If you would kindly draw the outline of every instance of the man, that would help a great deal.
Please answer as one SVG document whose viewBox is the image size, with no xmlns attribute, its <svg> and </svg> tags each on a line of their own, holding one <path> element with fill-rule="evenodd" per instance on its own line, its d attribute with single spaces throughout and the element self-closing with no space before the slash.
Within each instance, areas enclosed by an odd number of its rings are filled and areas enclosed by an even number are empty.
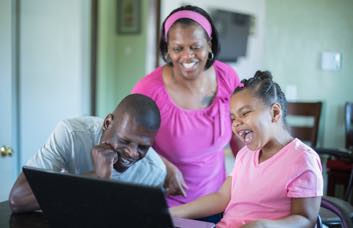
<svg viewBox="0 0 353 228">
<path fill-rule="evenodd" d="M 159 156 L 152 149 L 148 154 L 147 152 L 153 143 L 156 134 L 160 126 L 160 115 L 157 105 L 149 98 L 139 94 L 134 94 L 126 96 L 117 107 L 113 113 L 108 114 L 104 120 L 96 117 L 84 117 L 69 119 L 60 122 L 55 129 L 46 144 L 36 153 L 32 159 L 28 161 L 27 165 L 57 171 L 62 171 L 80 175 L 86 175 L 141 184 L 157 186 L 162 186 L 166 175 L 166 170 L 164 165 Z M 10 193 L 9 200 L 12 211 L 17 213 L 39 209 L 39 206 L 23 173 L 21 173 L 17 179 Z"/>
</svg>

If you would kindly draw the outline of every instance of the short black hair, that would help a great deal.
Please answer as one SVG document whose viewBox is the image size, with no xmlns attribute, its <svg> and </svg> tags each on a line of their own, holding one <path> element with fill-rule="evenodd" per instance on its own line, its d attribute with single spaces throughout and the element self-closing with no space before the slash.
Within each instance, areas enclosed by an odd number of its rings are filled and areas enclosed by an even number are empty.
<svg viewBox="0 0 353 228">
<path fill-rule="evenodd" d="M 116 113 L 121 111 L 127 114 L 131 117 L 139 124 L 144 128 L 153 131 L 157 131 L 160 127 L 161 118 L 160 116 L 160 112 L 155 102 L 150 98 L 144 95 L 140 94 L 130 94 L 123 99 L 117 107 L 114 112 Z"/>
<path fill-rule="evenodd" d="M 214 56 L 212 59 L 208 59 L 206 63 L 205 68 L 206 69 L 210 68 L 213 64 L 219 52 L 220 48 L 219 42 L 218 39 L 218 34 L 215 27 L 211 17 L 206 11 L 199 7 L 190 5 L 185 5 L 173 10 L 167 17 L 164 21 L 162 25 L 161 31 L 160 42 L 160 52 L 162 57 L 164 61 L 171 65 L 173 64 L 168 62 L 166 58 L 166 55 L 168 51 L 168 44 L 166 40 L 165 39 L 165 31 L 164 29 L 165 23 L 170 16 L 176 12 L 184 10 L 188 10 L 196 12 L 200 14 L 206 18 L 209 22 L 211 26 L 212 30 L 211 38 L 210 39 L 205 31 L 205 37 L 206 35 L 208 40 L 211 39 L 211 43 L 212 45 L 211 49 Z M 188 25 L 197 23 L 190 19 L 183 18 L 176 21 L 176 22 Z"/>
<path fill-rule="evenodd" d="M 255 75 L 251 78 L 241 80 L 242 85 L 236 88 L 233 93 L 234 94 L 243 90 L 244 89 L 250 89 L 254 91 L 255 96 L 263 100 L 264 104 L 271 106 L 275 103 L 279 103 L 281 105 L 282 113 L 282 119 L 284 124 L 286 125 L 287 107 L 287 101 L 285 95 L 279 85 L 275 82 L 273 80 L 272 74 L 268 71 L 256 71 Z"/>
</svg>

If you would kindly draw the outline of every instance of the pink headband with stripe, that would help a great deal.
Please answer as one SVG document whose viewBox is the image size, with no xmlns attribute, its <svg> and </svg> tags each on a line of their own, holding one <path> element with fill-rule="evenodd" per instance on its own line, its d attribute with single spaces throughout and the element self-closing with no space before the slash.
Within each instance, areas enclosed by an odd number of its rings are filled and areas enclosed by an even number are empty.
<svg viewBox="0 0 353 228">
<path fill-rule="evenodd" d="M 168 18 L 165 23 L 164 27 L 165 35 L 165 41 L 167 41 L 167 35 L 169 30 L 174 23 L 178 20 L 182 18 L 185 18 L 190 19 L 198 23 L 207 33 L 209 37 L 210 38 L 211 38 L 212 30 L 211 24 L 209 22 L 204 16 L 196 12 L 188 10 L 182 10 L 176 12 L 170 16 Z"/>
</svg>

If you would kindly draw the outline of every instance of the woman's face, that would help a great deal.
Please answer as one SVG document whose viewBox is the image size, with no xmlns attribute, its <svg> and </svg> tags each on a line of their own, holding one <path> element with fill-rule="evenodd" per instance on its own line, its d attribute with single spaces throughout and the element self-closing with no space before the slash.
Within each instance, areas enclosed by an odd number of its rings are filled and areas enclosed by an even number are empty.
<svg viewBox="0 0 353 228">
<path fill-rule="evenodd" d="M 272 121 L 271 108 L 264 104 L 262 100 L 254 96 L 250 89 L 245 89 L 239 92 L 238 92 L 231 97 L 231 108 L 232 130 L 235 135 L 240 138 L 247 147 L 252 150 L 257 150 L 262 148 L 270 141 L 272 133 L 271 131 L 272 127 Z"/>
<path fill-rule="evenodd" d="M 175 23 L 171 28 L 168 33 L 168 54 L 173 64 L 174 72 L 188 80 L 192 80 L 196 78 L 204 71 L 205 67 L 208 57 L 209 52 L 211 52 L 211 42 L 207 42 L 207 36 L 204 31 L 199 25 L 195 24 L 187 25 L 179 23 Z"/>
</svg>

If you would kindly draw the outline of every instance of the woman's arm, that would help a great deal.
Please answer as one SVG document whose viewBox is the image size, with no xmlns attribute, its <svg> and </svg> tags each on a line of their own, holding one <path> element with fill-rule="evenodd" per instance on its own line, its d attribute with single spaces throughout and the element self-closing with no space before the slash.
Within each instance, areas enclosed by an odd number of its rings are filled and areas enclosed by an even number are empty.
<svg viewBox="0 0 353 228">
<path fill-rule="evenodd" d="M 219 191 L 219 192 L 208 195 L 200 198 L 192 202 L 179 206 L 170 209 L 170 213 L 175 217 L 190 218 L 200 218 L 220 213 L 224 211 L 230 200 L 231 196 L 231 187 L 232 177 L 228 177 Z"/>
<path fill-rule="evenodd" d="M 165 187 L 168 194 L 169 195 L 181 195 L 186 196 L 186 191 L 188 188 L 184 180 L 183 175 L 179 169 L 172 163 L 168 160 L 162 156 L 160 154 L 160 156 L 166 167 L 167 173 L 167 174 L 164 186 Z"/>
<path fill-rule="evenodd" d="M 273 228 L 282 227 L 293 227 L 297 228 L 302 227 L 314 227 L 317 221 L 317 217 L 320 209 L 321 197 L 313 197 L 309 198 L 292 198 L 291 205 L 291 215 L 278 220 L 261 220 L 242 226 L 245 228 L 252 228 L 259 227 L 264 228 L 269 227 Z"/>
</svg>

